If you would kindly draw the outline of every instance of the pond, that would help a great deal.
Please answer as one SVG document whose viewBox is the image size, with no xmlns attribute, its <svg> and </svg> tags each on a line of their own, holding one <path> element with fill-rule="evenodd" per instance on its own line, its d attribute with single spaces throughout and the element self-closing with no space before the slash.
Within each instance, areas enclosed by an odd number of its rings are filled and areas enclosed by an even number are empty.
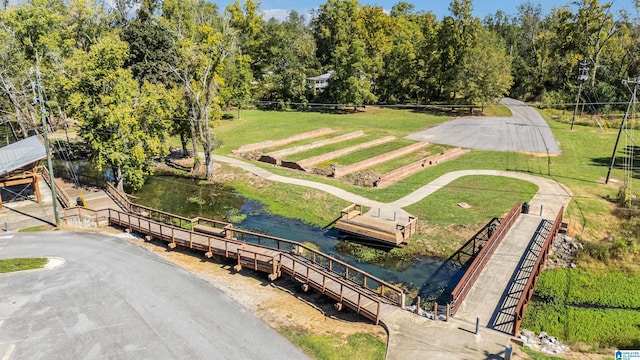
<svg viewBox="0 0 640 360">
<path fill-rule="evenodd" d="M 216 220 L 231 222 L 238 228 L 296 241 L 313 243 L 323 252 L 359 268 L 391 283 L 402 284 L 410 290 L 417 292 L 422 299 L 435 300 L 442 303 L 447 301 L 451 291 L 464 273 L 461 268 L 446 260 L 422 256 L 409 263 L 404 261 L 387 261 L 383 263 L 365 263 L 337 251 L 335 246 L 341 241 L 341 235 L 334 229 L 324 229 L 308 225 L 300 221 L 270 214 L 261 203 L 244 198 L 231 188 L 218 184 L 211 184 L 197 180 L 174 176 L 157 175 L 149 178 L 143 187 L 134 193 L 136 203 L 187 217 L 199 216 Z"/>
</svg>

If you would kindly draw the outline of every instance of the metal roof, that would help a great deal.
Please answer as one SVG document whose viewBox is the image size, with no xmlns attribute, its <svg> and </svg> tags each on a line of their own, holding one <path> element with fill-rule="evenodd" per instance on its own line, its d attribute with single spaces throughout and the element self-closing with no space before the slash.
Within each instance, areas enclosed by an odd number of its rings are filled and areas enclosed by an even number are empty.
<svg viewBox="0 0 640 360">
<path fill-rule="evenodd" d="M 45 147 L 37 135 L 35 135 L 0 148 L 0 176 L 2 176 L 42 159 L 46 158 L 46 151 Z"/>
<path fill-rule="evenodd" d="M 332 76 L 334 72 L 335 71 L 331 70 L 326 73 L 319 76 L 306 78 L 308 79 L 306 80 L 318 81 L 325 80 L 329 80 Z"/>
</svg>

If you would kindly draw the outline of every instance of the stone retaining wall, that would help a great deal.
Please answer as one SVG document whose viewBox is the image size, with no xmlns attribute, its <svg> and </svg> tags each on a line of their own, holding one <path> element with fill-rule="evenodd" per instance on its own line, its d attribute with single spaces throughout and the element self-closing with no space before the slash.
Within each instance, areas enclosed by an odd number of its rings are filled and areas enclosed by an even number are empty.
<svg viewBox="0 0 640 360">
<path fill-rule="evenodd" d="M 382 188 L 390 185 L 400 180 L 412 175 L 429 167 L 434 166 L 438 163 L 456 158 L 468 152 L 468 149 L 458 148 L 453 148 L 438 154 L 432 155 L 426 158 L 394 170 L 382 176 L 376 185 L 377 187 Z"/>
<path fill-rule="evenodd" d="M 299 161 L 297 164 L 300 168 L 307 169 L 321 163 L 343 156 L 350 153 L 364 149 L 370 147 L 382 144 L 396 139 L 394 136 L 389 136 L 381 138 L 371 141 L 331 152 L 310 158 Z"/>
<path fill-rule="evenodd" d="M 241 153 L 250 152 L 267 148 L 273 147 L 277 147 L 285 145 L 294 142 L 310 138 L 319 137 L 334 132 L 334 129 L 326 128 L 316 130 L 304 133 L 297 134 L 283 139 L 277 140 L 270 140 L 258 143 L 250 144 L 245 145 L 234 151 L 234 153 Z"/>
<path fill-rule="evenodd" d="M 335 178 L 339 178 L 353 172 L 373 167 L 377 165 L 402 156 L 416 151 L 429 145 L 429 142 L 420 142 L 389 152 L 346 166 L 336 168 L 334 175 Z"/>
</svg>

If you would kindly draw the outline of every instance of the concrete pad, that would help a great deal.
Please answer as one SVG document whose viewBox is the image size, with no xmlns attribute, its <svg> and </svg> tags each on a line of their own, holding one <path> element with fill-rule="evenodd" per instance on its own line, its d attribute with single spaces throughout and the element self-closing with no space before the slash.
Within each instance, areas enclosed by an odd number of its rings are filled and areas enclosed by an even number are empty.
<svg viewBox="0 0 640 360">
<path fill-rule="evenodd" d="M 495 359 L 502 358 L 505 348 L 509 344 L 511 337 L 488 329 L 480 328 L 479 335 L 475 335 L 475 323 L 467 323 L 453 319 L 448 322 L 430 320 L 416 315 L 404 310 L 398 309 L 385 316 L 382 320 L 389 333 L 389 341 L 386 359 L 391 360 L 421 359 L 440 360 L 475 359 Z"/>
<path fill-rule="evenodd" d="M 506 98 L 501 103 L 509 107 L 512 113 L 512 117 L 485 117 L 473 116 L 457 118 L 425 130 L 411 134 L 406 139 L 418 141 L 426 141 L 434 143 L 466 148 L 497 151 L 526 152 L 555 155 L 560 154 L 560 148 L 553 134 L 540 114 L 533 108 L 523 102 Z"/>
</svg>

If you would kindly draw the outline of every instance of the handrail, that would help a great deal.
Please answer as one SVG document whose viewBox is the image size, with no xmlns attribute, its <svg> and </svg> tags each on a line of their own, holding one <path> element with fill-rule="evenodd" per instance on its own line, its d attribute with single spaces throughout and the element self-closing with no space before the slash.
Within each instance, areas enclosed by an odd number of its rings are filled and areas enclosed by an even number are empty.
<svg viewBox="0 0 640 360">
<path fill-rule="evenodd" d="M 334 264 L 337 264 L 345 268 L 345 278 L 354 281 L 353 278 L 349 278 L 349 273 L 355 273 L 362 276 L 362 284 L 358 283 L 358 285 L 368 288 L 367 283 L 367 279 L 372 280 L 380 285 L 380 295 L 401 306 L 403 290 L 396 286 L 370 274 L 361 270 L 356 267 L 296 241 L 284 239 L 240 229 L 233 228 L 228 230 L 232 231 L 234 235 L 239 234 L 241 240 L 246 235 L 256 237 L 259 245 L 273 249 L 284 250 L 280 243 L 292 245 L 292 249 L 294 253 L 305 258 L 313 263 L 323 267 L 332 272 L 336 273 Z M 262 245 L 262 239 L 276 242 L 276 246 Z M 385 290 L 391 291 L 396 294 L 393 298 L 384 294 Z M 318 261 L 323 258 L 327 260 L 328 264 L 324 264 Z M 310 257 L 304 256 L 304 252 L 300 250 L 303 249 L 309 253 Z"/>
<path fill-rule="evenodd" d="M 119 206 L 127 211 L 132 211 L 130 210 L 132 203 L 125 195 L 110 183 L 107 181 L 105 187 L 106 191 Z"/>
<path fill-rule="evenodd" d="M 68 196 L 64 190 L 54 181 L 54 185 L 56 190 L 56 194 L 58 199 L 63 207 L 63 208 L 67 208 L 71 206 L 71 202 Z M 46 167 L 42 167 L 42 172 L 43 178 L 50 188 L 52 187 L 51 181 L 50 174 L 47 168 Z"/>
<path fill-rule="evenodd" d="M 350 284 L 342 278 L 330 275 L 331 273 L 322 272 L 310 267 L 306 264 L 302 264 L 306 269 L 306 279 L 307 283 L 312 283 L 321 288 L 320 290 L 324 293 L 327 289 L 326 285 L 327 279 L 337 283 L 340 285 L 340 293 L 337 293 L 341 303 L 349 303 L 359 313 L 365 311 L 371 314 L 376 320 L 376 324 L 378 324 L 382 303 L 380 299 L 356 287 L 349 286 Z M 295 277 L 299 274 L 296 270 L 296 262 L 301 262 L 290 254 L 280 253 L 280 262 L 282 265 L 282 258 L 285 257 L 292 261 L 291 275 Z M 344 296 L 344 288 L 345 286 L 358 294 L 358 300 L 355 302 Z M 309 273 L 313 271 L 322 277 L 322 283 L 319 283 L 313 280 Z M 376 304 L 376 312 L 374 313 L 365 308 L 372 304 Z M 368 300 L 363 307 L 363 297 Z"/>
<path fill-rule="evenodd" d="M 379 291 L 379 295 L 383 298 L 390 300 L 392 303 L 402 307 L 404 298 L 402 290 L 398 287 L 378 278 L 342 261 L 297 242 L 243 230 L 232 228 L 225 229 L 236 234 L 258 237 L 258 244 L 250 244 L 255 247 L 271 250 L 277 250 L 282 254 L 288 254 L 282 251 L 287 250 L 291 251 L 289 256 L 300 256 L 306 260 L 318 265 L 341 277 L 346 281 L 350 281 L 371 291 Z M 150 227 L 152 222 L 159 226 L 161 236 L 167 236 L 174 240 L 174 231 L 178 231 L 189 233 L 189 242 L 192 247 L 192 236 L 197 236 L 204 237 L 210 244 L 212 240 L 243 246 L 248 242 L 235 238 L 224 238 L 213 236 L 177 226 L 174 224 L 167 224 L 144 215 L 122 211 L 114 209 L 107 209 L 96 211 L 84 208 L 69 208 L 70 212 L 75 209 L 80 209 L 95 212 L 96 224 L 98 224 L 98 211 L 107 211 L 107 216 L 111 225 L 111 218 L 117 219 L 119 223 L 122 223 L 122 218 L 126 216 L 128 227 L 135 227 L 136 224 L 131 222 L 131 219 L 137 219 L 138 224 L 137 229 L 151 231 Z M 262 244 L 262 239 L 276 241 L 276 247 L 268 246 Z M 367 279 L 371 280 L 369 284 L 370 286 L 372 281 L 379 284 L 378 290 L 374 290 L 368 287 Z M 141 227 L 141 220 L 147 221 L 150 229 L 145 229 Z M 172 235 L 162 234 L 163 227 L 171 229 Z M 344 267 L 345 271 L 344 275 L 336 271 L 335 268 L 340 266 Z M 362 283 L 359 283 L 354 280 L 354 274 L 362 276 Z M 292 245 L 290 249 L 283 249 L 280 243 Z M 311 258 L 307 258 L 301 248 L 310 253 Z M 327 259 L 328 266 L 321 263 L 320 259 Z M 389 291 L 393 292 L 394 297 L 389 297 L 386 293 Z M 65 210 L 64 221 L 69 217 Z M 78 210 L 80 215 L 81 210 Z"/>
<path fill-rule="evenodd" d="M 460 305 L 470 290 L 493 253 L 518 217 L 520 213 L 522 202 L 518 201 L 505 217 L 496 230 L 478 253 L 465 273 L 451 293 L 452 298 L 451 303 L 451 315 L 454 315 Z"/>
<path fill-rule="evenodd" d="M 558 213 L 541 249 L 539 254 L 530 274 L 521 296 L 516 306 L 513 330 L 513 335 L 516 335 L 522 322 L 530 300 L 533 295 L 536 285 L 548 256 L 552 244 L 562 224 L 564 210 L 563 206 Z"/>
<path fill-rule="evenodd" d="M 190 224 L 190 229 L 192 229 L 194 224 L 214 224 L 214 227 L 221 227 L 241 239 L 247 236 L 257 238 L 258 244 L 264 247 L 273 249 L 282 250 L 281 243 L 292 245 L 299 254 L 301 248 L 312 254 L 310 260 L 317 264 L 335 272 L 333 264 L 337 264 L 345 268 L 345 277 L 349 278 L 349 273 L 353 274 L 357 274 L 362 277 L 362 282 L 361 286 L 367 287 L 367 279 L 374 281 L 380 285 L 380 295 L 398 305 L 403 307 L 402 300 L 403 290 L 396 286 L 363 271 L 358 268 L 298 242 L 244 230 L 233 228 L 232 224 L 199 217 L 192 219 L 175 215 L 170 213 L 154 209 L 146 206 L 138 205 L 132 202 L 112 185 L 107 182 L 107 191 L 115 193 L 114 198 L 119 198 L 122 202 L 126 204 L 125 209 L 149 218 L 163 221 L 169 218 L 169 222 L 183 228 L 183 222 Z M 276 242 L 276 246 L 262 245 L 262 239 Z M 318 258 L 327 260 L 327 265 L 317 262 Z M 391 297 L 385 294 L 386 290 L 394 293 Z M 357 207 L 361 209 L 360 205 L 353 204 L 349 207 Z M 172 220 L 178 220 L 178 225 Z M 147 213 L 147 215 L 143 214 L 143 211 Z M 153 214 L 159 215 L 154 217 Z"/>
</svg>

